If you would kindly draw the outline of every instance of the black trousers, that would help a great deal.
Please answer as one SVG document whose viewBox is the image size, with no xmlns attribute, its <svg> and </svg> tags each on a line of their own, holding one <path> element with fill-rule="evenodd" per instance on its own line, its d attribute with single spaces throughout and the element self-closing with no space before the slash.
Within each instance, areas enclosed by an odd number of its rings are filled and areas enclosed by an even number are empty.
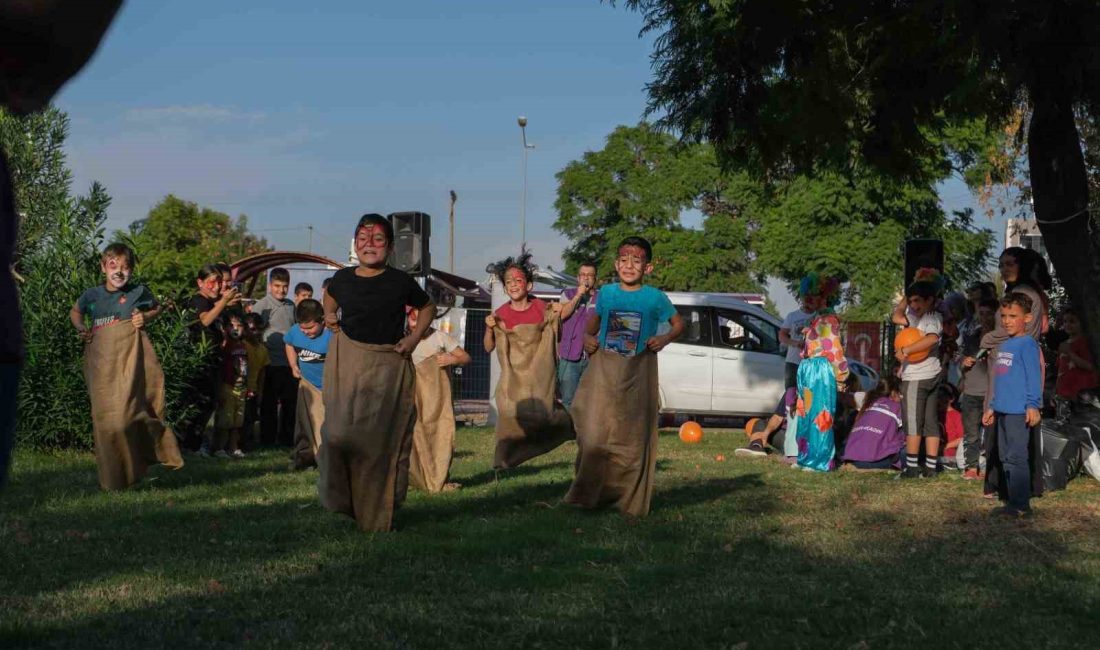
<svg viewBox="0 0 1100 650">
<path fill-rule="evenodd" d="M 288 366 L 267 366 L 260 411 L 261 443 L 265 445 L 277 444 L 284 446 L 292 446 L 295 426 L 298 383 Z"/>
</svg>

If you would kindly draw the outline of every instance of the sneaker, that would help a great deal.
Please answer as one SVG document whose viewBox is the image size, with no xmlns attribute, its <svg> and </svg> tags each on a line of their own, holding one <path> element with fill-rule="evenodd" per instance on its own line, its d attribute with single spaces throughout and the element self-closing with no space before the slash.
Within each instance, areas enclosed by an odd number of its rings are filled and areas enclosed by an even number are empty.
<svg viewBox="0 0 1100 650">
<path fill-rule="evenodd" d="M 1000 506 L 993 509 L 990 514 L 995 517 L 1001 517 L 1017 519 L 1021 519 L 1030 518 L 1032 513 L 1030 509 L 1026 510 L 1020 510 L 1010 506 Z"/>
<path fill-rule="evenodd" d="M 922 478 L 934 478 L 938 475 L 939 471 L 937 468 L 932 468 L 925 466 L 920 469 Z"/>
<path fill-rule="evenodd" d="M 754 441 L 746 447 L 735 450 L 735 455 L 753 456 L 760 457 L 768 454 L 759 441 Z"/>
<path fill-rule="evenodd" d="M 984 492 L 983 495 L 982 495 L 984 499 L 992 500 L 997 498 L 997 494 L 993 492 Z"/>
<path fill-rule="evenodd" d="M 239 449 L 233 451 L 230 455 L 234 458 L 238 459 L 242 459 L 246 457 L 246 453 Z"/>
<path fill-rule="evenodd" d="M 226 459 L 230 458 L 229 454 L 227 453 L 223 450 L 219 450 L 213 454 L 214 457 L 222 459 Z"/>
<path fill-rule="evenodd" d="M 975 468 L 966 469 L 962 476 L 963 480 L 970 481 L 975 480 L 979 480 L 980 478 L 978 470 Z"/>
<path fill-rule="evenodd" d="M 916 467 L 907 466 L 900 472 L 899 477 L 901 479 L 915 479 L 921 477 L 921 473 L 920 468 Z"/>
</svg>

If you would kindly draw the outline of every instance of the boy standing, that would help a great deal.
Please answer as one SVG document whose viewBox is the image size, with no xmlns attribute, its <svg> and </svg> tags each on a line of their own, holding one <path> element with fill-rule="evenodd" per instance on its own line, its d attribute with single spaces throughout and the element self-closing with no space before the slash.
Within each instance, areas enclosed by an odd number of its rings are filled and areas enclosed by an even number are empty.
<svg viewBox="0 0 1100 650">
<path fill-rule="evenodd" d="M 983 336 L 993 331 L 999 303 L 995 300 L 980 300 L 974 318 L 975 327 L 962 328 L 963 344 L 962 348 L 963 358 L 961 364 L 963 376 L 960 403 L 964 431 L 963 448 L 965 463 L 964 480 L 976 480 L 982 477 L 980 469 L 980 457 L 983 446 L 983 430 L 981 421 L 989 382 L 988 361 L 986 357 L 979 358 L 981 340 Z"/>
<path fill-rule="evenodd" d="M 1031 481 L 1028 458 L 1028 447 L 1031 429 L 1039 424 L 1041 419 L 1040 409 L 1042 401 L 1042 365 L 1038 343 L 1025 331 L 1033 318 L 1031 312 L 1033 306 L 1031 298 L 1021 293 L 1010 293 L 1001 300 L 1001 325 L 1010 338 L 1000 344 L 994 353 L 991 395 L 983 419 L 985 426 L 994 426 L 998 441 L 998 451 L 1004 470 L 1007 493 L 1007 504 L 994 510 L 992 514 L 1025 518 L 1030 514 Z"/>
<path fill-rule="evenodd" d="M 787 347 L 785 369 L 785 388 L 789 389 L 797 387 L 797 377 L 798 367 L 801 362 L 801 356 L 804 339 L 804 333 L 813 320 L 818 309 L 817 302 L 817 296 L 809 295 L 802 295 L 800 309 L 790 312 L 784 320 L 779 331 L 779 342 Z"/>
<path fill-rule="evenodd" d="M 304 282 L 300 282 L 295 286 L 294 293 L 294 302 L 295 306 L 299 305 L 303 299 L 313 299 L 313 287 L 308 283 Z"/>
<path fill-rule="evenodd" d="M 585 508 L 594 508 L 614 503 L 623 514 L 642 516 L 648 513 L 652 495 L 656 456 L 658 401 L 657 353 L 682 334 L 684 323 L 669 299 L 661 290 L 643 284 L 644 276 L 652 272 L 652 246 L 641 237 L 628 237 L 619 245 L 615 266 L 620 282 L 603 288 L 595 315 L 588 321 L 585 349 L 590 355 L 590 365 L 582 378 L 574 408 L 578 450 L 575 479 L 563 501 Z M 658 334 L 658 328 L 666 322 L 670 327 L 666 334 Z"/>
<path fill-rule="evenodd" d="M 588 320 L 596 311 L 598 292 L 596 284 L 597 268 L 595 262 L 585 262 L 578 269 L 578 288 L 564 290 L 562 294 L 562 329 L 560 338 L 557 377 L 561 401 L 567 408 L 572 405 L 580 380 L 588 364 L 588 359 L 584 349 L 584 339 Z"/>
<path fill-rule="evenodd" d="M 906 289 L 906 299 L 895 307 L 892 319 L 896 325 L 918 329 L 923 335 L 920 340 L 895 352 L 902 365 L 901 373 L 904 417 L 904 427 L 906 434 L 906 463 L 899 477 L 905 479 L 934 477 L 936 473 L 941 434 L 938 423 L 938 393 L 941 371 L 939 344 L 943 329 L 942 316 L 935 308 L 939 277 L 933 269 L 920 269 L 916 275 L 918 279 Z M 925 467 L 918 467 L 922 438 L 925 446 Z M 928 351 L 926 358 L 918 362 L 909 361 L 909 356 Z"/>
<path fill-rule="evenodd" d="M 146 473 L 150 450 L 154 451 L 156 460 L 170 467 L 183 466 L 175 436 L 165 424 L 163 374 L 151 344 L 143 331 L 144 325 L 157 315 L 160 306 L 146 286 L 129 284 L 135 259 L 132 249 L 122 244 L 111 244 L 103 251 L 100 266 L 105 276 L 104 284 L 84 291 L 70 312 L 71 323 L 85 343 L 85 374 L 91 405 L 98 476 L 102 489 L 121 489 L 137 483 Z M 85 316 L 91 320 L 91 328 L 86 327 Z"/>
<path fill-rule="evenodd" d="M 284 356 L 294 377 L 299 380 L 297 397 L 298 405 L 294 435 L 294 448 L 291 458 L 291 470 L 302 470 L 316 465 L 316 457 L 320 446 L 322 425 L 324 420 L 324 408 L 321 391 L 323 384 L 324 364 L 332 334 L 324 325 L 324 311 L 321 303 L 312 299 L 303 299 L 295 310 L 297 324 L 292 327 L 284 338 L 285 346 Z"/>
<path fill-rule="evenodd" d="M 267 325 L 263 340 L 268 349 L 270 362 L 265 378 L 260 409 L 261 431 L 261 442 L 266 445 L 280 444 L 288 447 L 292 443 L 295 425 L 295 411 L 298 386 L 289 366 L 284 345 L 284 336 L 295 323 L 294 303 L 287 298 L 289 287 L 289 272 L 283 268 L 276 268 L 271 271 L 266 296 L 253 305 L 253 312 L 261 315 Z"/>
</svg>

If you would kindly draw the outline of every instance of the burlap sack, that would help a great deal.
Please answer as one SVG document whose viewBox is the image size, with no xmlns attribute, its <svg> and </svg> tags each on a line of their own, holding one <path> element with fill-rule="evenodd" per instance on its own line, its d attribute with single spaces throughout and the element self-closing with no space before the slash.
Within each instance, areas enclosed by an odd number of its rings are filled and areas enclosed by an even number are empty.
<svg viewBox="0 0 1100 650">
<path fill-rule="evenodd" d="M 456 426 L 454 417 L 450 376 L 446 370 L 438 366 L 437 357 L 433 356 L 416 365 L 416 411 L 417 415 L 410 460 L 410 482 L 414 487 L 429 492 L 440 492 L 447 480 L 452 459 Z"/>
<path fill-rule="evenodd" d="M 498 417 L 496 429 L 497 442 L 493 468 L 510 468 L 552 450 L 564 442 L 575 438 L 570 414 L 556 398 L 556 352 L 560 315 L 553 313 L 548 307 L 546 320 L 538 325 L 519 325 L 509 331 L 498 325 L 495 331 L 496 351 L 501 368 L 501 372 L 495 395 Z"/>
<path fill-rule="evenodd" d="M 578 448 L 575 478 L 564 500 L 568 503 L 591 509 L 613 503 L 624 514 L 643 517 L 649 510 L 655 473 L 658 415 L 658 371 L 657 354 L 645 351 L 634 357 L 626 357 L 602 349 L 591 357 L 589 365 L 581 380 L 573 406 Z"/>
<path fill-rule="evenodd" d="M 415 421 L 414 372 L 411 362 L 394 351 L 391 345 L 370 345 L 353 341 L 342 332 L 332 337 L 325 363 L 322 391 L 326 417 L 322 427 L 322 439 L 318 456 L 320 501 L 325 508 L 352 516 L 363 531 L 391 531 L 393 514 L 404 500 L 407 491 L 409 458 Z"/>
<path fill-rule="evenodd" d="M 322 393 L 306 379 L 302 379 L 298 383 L 296 414 L 296 422 L 294 436 L 294 443 L 291 460 L 295 468 L 302 469 L 315 466 L 317 457 L 321 443 L 321 431 L 325 417 L 325 411 Z"/>
<path fill-rule="evenodd" d="M 145 476 L 149 464 L 158 462 L 173 468 L 183 467 L 183 463 L 174 433 L 165 424 L 164 376 L 147 334 L 132 327 L 129 320 L 112 324 L 95 331 L 91 341 L 85 348 L 84 373 L 90 396 L 96 458 L 99 482 L 103 490 L 122 489 L 132 485 Z"/>
</svg>

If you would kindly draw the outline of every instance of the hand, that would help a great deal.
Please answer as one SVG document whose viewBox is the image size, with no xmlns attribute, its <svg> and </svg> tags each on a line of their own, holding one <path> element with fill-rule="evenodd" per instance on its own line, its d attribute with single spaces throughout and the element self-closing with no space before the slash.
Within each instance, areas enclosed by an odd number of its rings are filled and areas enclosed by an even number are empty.
<svg viewBox="0 0 1100 650">
<path fill-rule="evenodd" d="M 1029 427 L 1035 427 L 1040 423 L 1042 418 L 1039 410 L 1035 408 L 1028 408 L 1026 412 L 1026 422 Z"/>
<path fill-rule="evenodd" d="M 436 360 L 438 367 L 445 368 L 453 364 L 453 356 L 449 353 L 441 353 L 436 356 Z"/>
<path fill-rule="evenodd" d="M 292 368 L 292 376 L 296 379 L 300 380 L 302 377 L 299 368 Z"/>
<path fill-rule="evenodd" d="M 145 317 L 143 312 L 139 311 L 135 311 L 132 315 L 131 320 L 133 327 L 138 330 L 142 329 L 145 323 Z"/>
<path fill-rule="evenodd" d="M 331 332 L 336 333 L 340 331 L 340 321 L 335 313 L 325 314 L 325 325 Z"/>
<path fill-rule="evenodd" d="M 485 318 L 485 323 L 488 329 L 492 330 L 497 327 L 498 322 L 496 317 L 492 313 Z"/>
<path fill-rule="evenodd" d="M 587 354 L 592 355 L 598 350 L 599 346 L 598 338 L 593 335 L 585 334 L 584 339 L 584 350 Z"/>
<path fill-rule="evenodd" d="M 83 343 L 88 343 L 92 340 L 93 334 L 92 330 L 85 328 L 77 330 L 77 336 Z"/>
<path fill-rule="evenodd" d="M 659 335 L 649 338 L 646 342 L 646 348 L 653 352 L 659 352 L 665 348 L 672 340 L 666 335 Z"/>
<path fill-rule="evenodd" d="M 907 355 L 904 351 L 904 347 L 896 350 L 895 356 L 898 361 L 903 363 L 907 361 Z"/>
<path fill-rule="evenodd" d="M 585 279 L 579 279 L 577 287 L 577 294 L 574 298 L 574 300 L 580 300 L 581 297 L 591 289 L 588 283 Z"/>
<path fill-rule="evenodd" d="M 548 307 L 553 314 L 560 314 L 562 310 L 563 306 L 561 303 L 557 302 L 548 303 Z"/>
<path fill-rule="evenodd" d="M 239 291 L 235 288 L 232 287 L 222 294 L 221 300 L 226 306 L 235 305 L 241 302 L 242 297 Z"/>
<path fill-rule="evenodd" d="M 403 338 L 393 347 L 395 351 L 405 357 L 409 357 L 419 342 L 416 337 L 411 335 Z"/>
<path fill-rule="evenodd" d="M 982 424 L 986 426 L 992 426 L 995 421 L 994 413 L 992 409 L 987 409 L 983 415 L 982 420 Z"/>
<path fill-rule="evenodd" d="M 968 356 L 963 358 L 961 362 L 962 367 L 968 369 L 973 367 L 976 363 L 975 357 Z"/>
</svg>

